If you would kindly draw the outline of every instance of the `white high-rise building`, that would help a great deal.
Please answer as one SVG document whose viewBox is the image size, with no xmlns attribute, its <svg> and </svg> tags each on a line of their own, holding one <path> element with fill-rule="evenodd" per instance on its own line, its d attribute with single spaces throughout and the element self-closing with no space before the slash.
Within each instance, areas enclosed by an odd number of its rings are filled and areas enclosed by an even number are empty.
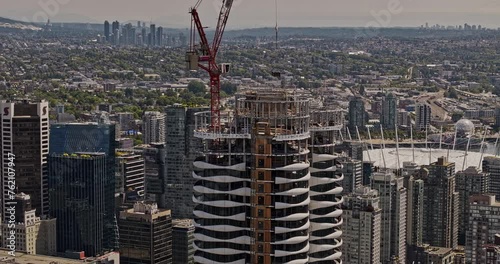
<svg viewBox="0 0 500 264">
<path fill-rule="evenodd" d="M 334 153 L 336 134 L 340 128 L 335 126 L 337 113 L 330 111 L 315 110 L 311 112 L 311 123 L 310 130 L 311 136 L 309 145 L 310 155 L 310 171 L 311 177 L 309 183 L 310 192 L 309 193 L 311 201 L 309 205 L 311 227 L 310 228 L 310 238 L 309 263 L 340 263 L 341 256 L 342 234 L 341 226 L 342 224 L 342 207 L 343 199 L 341 194 L 342 190 L 342 181 L 344 177 L 340 166 L 337 166 L 335 160 L 338 157 Z"/>
<path fill-rule="evenodd" d="M 360 187 L 351 194 L 344 198 L 343 211 L 343 236 L 342 257 L 343 263 L 356 264 L 381 264 L 380 252 L 381 236 L 382 212 L 378 191 L 365 187 Z"/>
<path fill-rule="evenodd" d="M 381 259 L 382 263 L 387 263 L 392 259 L 397 259 L 403 263 L 406 263 L 406 224 L 407 202 L 407 191 L 404 185 L 404 179 L 401 177 L 397 177 L 392 171 L 384 171 L 380 172 L 377 172 L 372 175 L 372 188 L 378 191 L 380 199 L 380 208 L 382 209 L 381 232 Z"/>
<path fill-rule="evenodd" d="M 143 119 L 143 144 L 160 143 L 164 143 L 166 139 L 165 128 L 166 130 L 165 123 L 165 118 L 166 118 L 165 114 L 158 112 L 145 112 Z"/>
</svg>

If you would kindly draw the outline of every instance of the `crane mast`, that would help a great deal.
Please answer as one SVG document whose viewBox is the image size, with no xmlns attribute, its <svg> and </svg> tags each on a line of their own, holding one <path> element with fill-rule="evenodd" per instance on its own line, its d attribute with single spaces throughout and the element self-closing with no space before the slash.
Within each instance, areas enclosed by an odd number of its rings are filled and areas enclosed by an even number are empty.
<svg viewBox="0 0 500 264">
<path fill-rule="evenodd" d="M 211 113 L 211 128 L 213 132 L 221 132 L 220 108 L 220 89 L 221 85 L 220 78 L 221 74 L 227 70 L 220 67 L 216 61 L 217 55 L 227 23 L 231 9 L 233 4 L 233 0 L 223 0 L 213 41 L 211 45 L 209 43 L 197 9 L 203 0 L 198 0 L 197 4 L 190 10 L 190 12 L 192 19 L 190 48 L 186 56 L 186 60 L 189 70 L 196 70 L 200 68 L 208 72 L 210 77 Z M 196 44 L 196 31 L 200 39 L 200 43 L 198 47 Z"/>
</svg>

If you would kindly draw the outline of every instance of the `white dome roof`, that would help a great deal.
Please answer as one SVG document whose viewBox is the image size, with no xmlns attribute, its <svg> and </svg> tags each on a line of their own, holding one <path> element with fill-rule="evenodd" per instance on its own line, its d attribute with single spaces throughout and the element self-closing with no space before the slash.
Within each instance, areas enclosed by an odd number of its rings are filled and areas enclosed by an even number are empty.
<svg viewBox="0 0 500 264">
<path fill-rule="evenodd" d="M 458 121 L 455 126 L 458 133 L 468 133 L 466 134 L 474 133 L 475 126 L 474 126 L 473 122 L 467 119 L 462 119 Z"/>
</svg>

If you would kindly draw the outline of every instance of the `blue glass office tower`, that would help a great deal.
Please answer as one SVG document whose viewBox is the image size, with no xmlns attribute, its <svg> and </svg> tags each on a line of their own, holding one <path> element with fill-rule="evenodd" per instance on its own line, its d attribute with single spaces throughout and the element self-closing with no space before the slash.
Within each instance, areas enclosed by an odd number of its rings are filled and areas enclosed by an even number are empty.
<svg viewBox="0 0 500 264">
<path fill-rule="evenodd" d="M 108 250 L 118 249 L 118 229 L 115 211 L 114 195 L 115 189 L 115 151 L 117 144 L 115 138 L 115 124 L 81 123 L 71 123 L 69 124 L 52 124 L 50 130 L 50 140 L 49 155 L 69 153 L 86 152 L 100 152 L 105 153 L 106 159 L 105 199 L 104 224 L 104 242 L 103 247 Z"/>
<path fill-rule="evenodd" d="M 94 256 L 102 254 L 104 250 L 103 244 L 104 240 L 104 222 L 106 202 L 105 197 L 105 190 L 107 178 L 106 171 L 107 162 L 105 153 L 74 153 L 70 154 L 56 154 L 49 156 L 49 180 L 50 216 L 57 218 L 57 252 L 76 251 L 85 251 L 86 256 Z"/>
</svg>

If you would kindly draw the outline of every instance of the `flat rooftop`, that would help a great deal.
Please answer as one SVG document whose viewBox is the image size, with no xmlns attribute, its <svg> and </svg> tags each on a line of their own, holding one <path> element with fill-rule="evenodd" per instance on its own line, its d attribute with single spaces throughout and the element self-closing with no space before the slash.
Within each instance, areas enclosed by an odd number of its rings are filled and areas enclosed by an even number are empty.
<svg viewBox="0 0 500 264">
<path fill-rule="evenodd" d="M 81 260 L 76 260 L 56 257 L 39 255 L 31 255 L 18 252 L 15 253 L 15 257 L 10 256 L 8 253 L 9 251 L 4 249 L 0 249 L 0 264 L 44 264 L 51 263 L 64 264 L 68 264 L 85 263 Z"/>
</svg>

